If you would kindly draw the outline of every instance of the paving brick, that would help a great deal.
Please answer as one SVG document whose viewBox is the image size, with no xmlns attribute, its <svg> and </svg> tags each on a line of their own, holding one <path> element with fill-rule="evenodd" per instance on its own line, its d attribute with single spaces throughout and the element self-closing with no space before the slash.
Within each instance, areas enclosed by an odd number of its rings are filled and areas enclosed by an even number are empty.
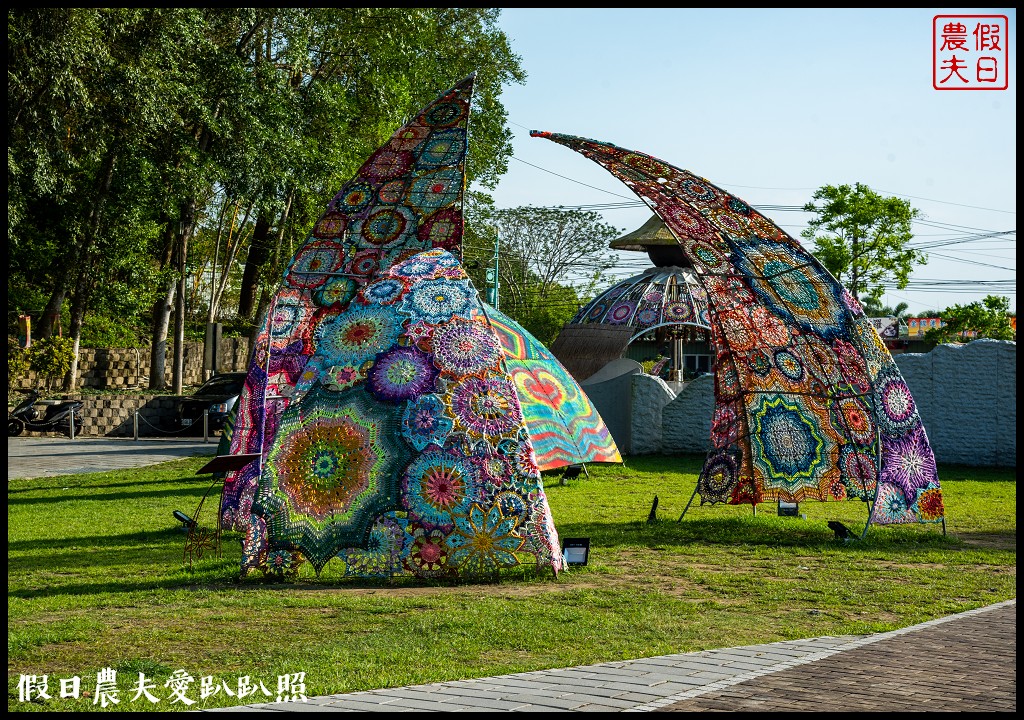
<svg viewBox="0 0 1024 720">
<path fill-rule="evenodd" d="M 836 712 L 863 711 L 935 711 L 950 712 L 1015 710 L 1015 602 L 980 613 L 960 615 L 948 622 L 928 623 L 882 640 L 833 654 L 828 657 L 765 675 L 660 708 L 665 711 L 694 712 L 714 710 L 745 711 L 758 710 Z M 851 678 L 857 686 L 850 688 Z"/>
</svg>

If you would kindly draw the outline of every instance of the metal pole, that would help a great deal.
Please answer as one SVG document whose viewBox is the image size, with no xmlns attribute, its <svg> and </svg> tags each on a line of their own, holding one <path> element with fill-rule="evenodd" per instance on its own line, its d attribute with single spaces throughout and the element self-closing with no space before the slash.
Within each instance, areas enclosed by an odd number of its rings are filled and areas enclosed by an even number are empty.
<svg viewBox="0 0 1024 720">
<path fill-rule="evenodd" d="M 495 240 L 494 265 L 493 307 L 497 310 L 499 308 L 499 287 L 500 283 L 499 276 L 499 241 L 500 235 L 496 235 Z"/>
<path fill-rule="evenodd" d="M 681 521 L 685 515 L 697 494 L 697 487 L 695 489 L 682 513 L 681 514 L 678 519 L 677 522 Z"/>
<path fill-rule="evenodd" d="M 70 417 L 70 431 L 69 436 L 71 440 L 75 440 L 75 417 L 74 408 L 71 408 Z"/>
<path fill-rule="evenodd" d="M 139 433 L 138 410 L 136 410 L 133 417 L 134 433 L 134 440 L 137 441 L 139 440 Z"/>
<path fill-rule="evenodd" d="M 207 443 L 209 438 L 208 425 L 208 410 L 204 410 L 203 415 L 204 443 Z"/>
</svg>

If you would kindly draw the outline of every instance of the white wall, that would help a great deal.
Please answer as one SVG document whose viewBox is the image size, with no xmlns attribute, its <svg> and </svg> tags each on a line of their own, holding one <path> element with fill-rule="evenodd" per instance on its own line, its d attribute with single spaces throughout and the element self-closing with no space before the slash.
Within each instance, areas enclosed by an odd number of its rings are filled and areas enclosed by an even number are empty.
<svg viewBox="0 0 1024 720">
<path fill-rule="evenodd" d="M 927 354 L 907 353 L 893 356 L 915 400 L 937 462 L 979 466 L 1016 467 L 1016 343 L 1009 341 L 978 340 L 964 345 L 940 345 Z M 631 436 L 619 450 L 625 454 L 658 453 L 701 453 L 710 450 L 710 427 L 714 404 L 713 378 L 706 374 L 687 384 L 675 399 L 664 401 L 665 384 L 646 381 L 650 376 L 635 379 L 632 388 L 632 408 L 610 408 L 617 416 L 630 415 Z M 660 409 L 661 419 L 660 434 L 654 426 Z"/>
</svg>

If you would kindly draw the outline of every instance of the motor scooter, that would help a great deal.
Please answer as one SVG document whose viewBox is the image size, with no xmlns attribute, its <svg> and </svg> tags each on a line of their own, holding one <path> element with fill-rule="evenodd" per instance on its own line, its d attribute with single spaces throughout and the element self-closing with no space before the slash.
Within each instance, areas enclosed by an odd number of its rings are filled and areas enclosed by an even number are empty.
<svg viewBox="0 0 1024 720">
<path fill-rule="evenodd" d="M 18 390 L 26 396 L 9 414 L 8 429 L 8 437 L 20 436 L 25 430 L 46 432 L 50 431 L 61 432 L 72 437 L 80 435 L 83 424 L 83 418 L 81 412 L 83 401 L 79 400 L 51 401 L 40 401 L 38 390 Z"/>
</svg>

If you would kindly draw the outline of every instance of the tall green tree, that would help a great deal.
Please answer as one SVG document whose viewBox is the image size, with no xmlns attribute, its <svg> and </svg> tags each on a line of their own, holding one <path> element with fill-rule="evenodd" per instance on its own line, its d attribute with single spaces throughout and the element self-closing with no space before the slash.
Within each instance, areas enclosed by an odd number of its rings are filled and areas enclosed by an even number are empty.
<svg viewBox="0 0 1024 720">
<path fill-rule="evenodd" d="M 8 236 L 15 301 L 47 306 L 46 318 L 57 317 L 67 298 L 71 298 L 71 324 L 77 341 L 86 313 L 100 308 L 137 314 L 146 305 L 152 324 L 151 387 L 162 387 L 170 317 L 174 307 L 174 384 L 180 387 L 185 317 L 213 313 L 223 287 L 198 309 L 194 279 L 214 264 L 242 259 L 253 266 L 238 297 L 250 313 L 261 282 L 263 296 L 279 280 L 282 268 L 340 185 L 410 114 L 471 72 L 477 72 L 468 180 L 491 190 L 506 168 L 512 145 L 500 96 L 504 85 L 525 80 L 520 61 L 497 26 L 498 8 L 38 8 L 9 11 L 9 71 Z M 237 243 L 218 256 L 222 210 L 226 205 L 245 208 L 250 227 L 231 228 Z M 132 299 L 133 308 L 113 306 L 117 285 L 147 287 L 148 293 L 118 294 Z"/>
<path fill-rule="evenodd" d="M 854 185 L 823 186 L 814 193 L 813 199 L 802 208 L 815 215 L 801 235 L 815 246 L 815 256 L 846 288 L 855 298 L 878 304 L 888 282 L 900 289 L 906 288 L 915 265 L 927 264 L 927 255 L 908 246 L 913 236 L 911 226 L 920 211 L 902 199 L 880 195 L 861 183 Z"/>
<path fill-rule="evenodd" d="M 923 338 L 937 343 L 956 342 L 980 338 L 987 338 L 999 340 L 1015 340 L 1015 332 L 1010 320 L 1009 297 L 990 295 L 981 300 L 964 305 L 954 305 L 944 310 L 939 314 L 944 324 L 926 331 Z"/>
<path fill-rule="evenodd" d="M 526 206 L 495 211 L 489 220 L 498 239 L 498 261 L 500 292 L 500 308 L 531 331 L 537 330 L 539 339 L 551 336 L 550 328 L 555 327 L 554 335 L 578 310 L 582 298 L 592 294 L 607 270 L 614 266 L 616 258 L 608 246 L 622 231 L 604 222 L 598 212 Z"/>
<path fill-rule="evenodd" d="M 132 257 L 147 251 L 146 242 L 157 234 L 147 222 L 151 214 L 147 207 L 157 196 L 148 182 L 146 142 L 171 128 L 178 100 L 167 78 L 174 78 L 183 14 L 127 8 L 33 8 L 9 12 L 9 190 L 13 211 L 8 243 L 20 269 L 33 250 L 25 241 L 44 232 L 54 233 L 55 241 L 42 244 L 50 252 L 48 277 L 38 278 L 51 286 L 46 321 L 58 313 L 66 295 L 71 301 L 69 332 L 74 341 L 75 357 L 64 388 L 75 386 L 77 355 L 85 313 L 94 306 L 95 290 L 125 268 L 142 266 Z M 48 207 L 50 222 L 36 228 L 33 208 Z M 144 286 L 146 277 L 133 279 Z"/>
</svg>

